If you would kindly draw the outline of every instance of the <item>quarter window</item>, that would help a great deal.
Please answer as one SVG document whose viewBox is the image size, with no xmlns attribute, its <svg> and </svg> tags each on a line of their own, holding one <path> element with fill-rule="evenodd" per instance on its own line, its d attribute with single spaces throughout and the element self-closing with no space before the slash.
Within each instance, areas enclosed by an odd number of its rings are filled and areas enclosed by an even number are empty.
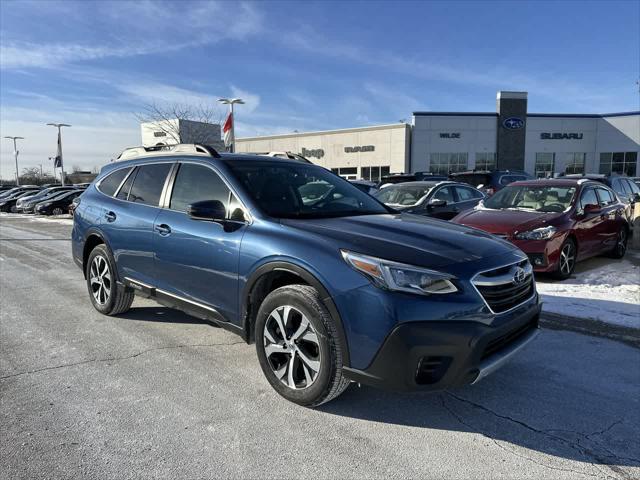
<svg viewBox="0 0 640 480">
<path fill-rule="evenodd" d="M 189 205 L 196 202 L 210 200 L 215 200 L 220 201 L 227 209 L 229 202 L 229 189 L 219 175 L 210 168 L 201 165 L 186 163 L 182 163 L 176 177 L 172 192 L 170 204 L 170 209 L 186 212 Z"/>
<path fill-rule="evenodd" d="M 123 168 L 116 171 L 105 177 L 98 185 L 99 190 L 106 195 L 111 196 L 114 194 L 124 179 L 131 169 L 132 168 Z"/>
<path fill-rule="evenodd" d="M 152 164 L 139 166 L 132 187 L 130 191 L 128 200 L 137 203 L 153 206 L 158 206 L 166 178 L 171 168 L 172 164 L 168 163 L 161 163 L 159 164 Z"/>
<path fill-rule="evenodd" d="M 131 187 L 136 175 L 136 172 L 132 172 L 128 177 L 125 182 L 119 190 L 116 198 L 124 200 L 127 200 Z"/>
</svg>

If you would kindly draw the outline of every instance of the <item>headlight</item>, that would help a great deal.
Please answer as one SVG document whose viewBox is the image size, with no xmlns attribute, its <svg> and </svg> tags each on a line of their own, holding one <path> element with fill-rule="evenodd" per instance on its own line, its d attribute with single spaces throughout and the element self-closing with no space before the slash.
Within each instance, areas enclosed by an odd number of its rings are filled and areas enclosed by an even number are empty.
<svg viewBox="0 0 640 480">
<path fill-rule="evenodd" d="M 349 265 L 369 278 L 377 286 L 386 289 L 426 295 L 433 294 L 446 294 L 456 292 L 457 288 L 451 281 L 454 277 L 450 275 L 431 270 L 372 257 L 341 250 L 343 258 Z"/>
<path fill-rule="evenodd" d="M 556 227 L 551 226 L 536 229 L 529 231 L 519 233 L 515 235 L 515 239 L 526 240 L 546 240 L 551 238 L 557 231 Z"/>
</svg>

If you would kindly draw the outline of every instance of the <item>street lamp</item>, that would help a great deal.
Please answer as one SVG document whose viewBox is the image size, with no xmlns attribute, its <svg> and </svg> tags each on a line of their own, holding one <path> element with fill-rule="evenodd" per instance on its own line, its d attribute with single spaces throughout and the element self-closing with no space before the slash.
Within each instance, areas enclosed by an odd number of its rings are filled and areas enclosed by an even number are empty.
<svg viewBox="0 0 640 480">
<path fill-rule="evenodd" d="M 231 120 L 232 118 L 231 127 L 231 136 L 232 142 L 230 147 L 230 151 L 232 154 L 235 150 L 235 125 L 234 108 L 234 104 L 243 104 L 245 103 L 242 99 L 238 98 L 234 98 L 230 99 L 226 98 L 221 98 L 217 100 L 222 104 L 226 104 L 230 106 Z"/>
<path fill-rule="evenodd" d="M 14 148 L 15 163 L 16 171 L 16 186 L 19 186 L 19 177 L 18 162 L 18 158 L 19 150 L 18 152 L 16 141 L 20 139 L 24 139 L 24 137 L 14 136 L 6 136 L 3 138 L 11 139 L 13 140 Z"/>
<path fill-rule="evenodd" d="M 72 127 L 68 124 L 58 123 L 47 123 L 48 126 L 55 126 L 58 130 L 58 147 L 57 151 L 56 160 L 60 159 L 59 160 L 61 171 L 61 185 L 64 186 L 65 184 L 65 176 L 63 164 L 62 148 L 61 133 L 61 127 Z M 54 163 L 54 172 L 55 170 L 55 161 Z"/>
</svg>

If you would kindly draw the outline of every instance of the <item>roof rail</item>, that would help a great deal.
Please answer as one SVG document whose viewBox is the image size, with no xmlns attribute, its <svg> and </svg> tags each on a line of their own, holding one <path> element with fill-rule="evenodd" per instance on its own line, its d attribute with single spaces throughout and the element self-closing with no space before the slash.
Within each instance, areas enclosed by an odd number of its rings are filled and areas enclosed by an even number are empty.
<svg viewBox="0 0 640 480">
<path fill-rule="evenodd" d="M 207 156 L 215 158 L 221 158 L 220 154 L 212 147 L 208 145 L 196 144 L 178 144 L 176 145 L 163 145 L 148 147 L 143 146 L 127 148 L 117 157 L 117 160 L 125 160 L 144 157 L 147 156 L 170 155 L 182 154 Z"/>
</svg>

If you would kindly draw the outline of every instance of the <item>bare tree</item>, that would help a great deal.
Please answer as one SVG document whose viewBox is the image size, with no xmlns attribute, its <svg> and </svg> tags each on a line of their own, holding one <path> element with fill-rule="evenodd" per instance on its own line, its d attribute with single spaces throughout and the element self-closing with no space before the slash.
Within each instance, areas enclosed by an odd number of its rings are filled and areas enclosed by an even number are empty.
<svg viewBox="0 0 640 480">
<path fill-rule="evenodd" d="M 22 185 L 31 184 L 40 185 L 48 183 L 56 183 L 55 178 L 48 173 L 41 174 L 39 167 L 27 167 L 22 169 L 22 172 L 20 176 L 20 184 Z"/>
<path fill-rule="evenodd" d="M 190 124 L 188 130 L 188 143 L 206 143 L 211 141 L 211 131 L 206 124 L 213 124 L 222 125 L 226 114 L 217 106 L 182 104 L 178 103 L 168 104 L 153 103 L 145 104 L 140 112 L 134 114 L 140 123 L 150 123 L 155 129 L 164 133 L 171 143 L 183 143 L 185 134 L 180 128 L 179 121 L 184 120 L 198 123 Z"/>
<path fill-rule="evenodd" d="M 77 165 L 72 165 L 72 173 L 78 172 L 82 171 L 81 167 Z"/>
</svg>

